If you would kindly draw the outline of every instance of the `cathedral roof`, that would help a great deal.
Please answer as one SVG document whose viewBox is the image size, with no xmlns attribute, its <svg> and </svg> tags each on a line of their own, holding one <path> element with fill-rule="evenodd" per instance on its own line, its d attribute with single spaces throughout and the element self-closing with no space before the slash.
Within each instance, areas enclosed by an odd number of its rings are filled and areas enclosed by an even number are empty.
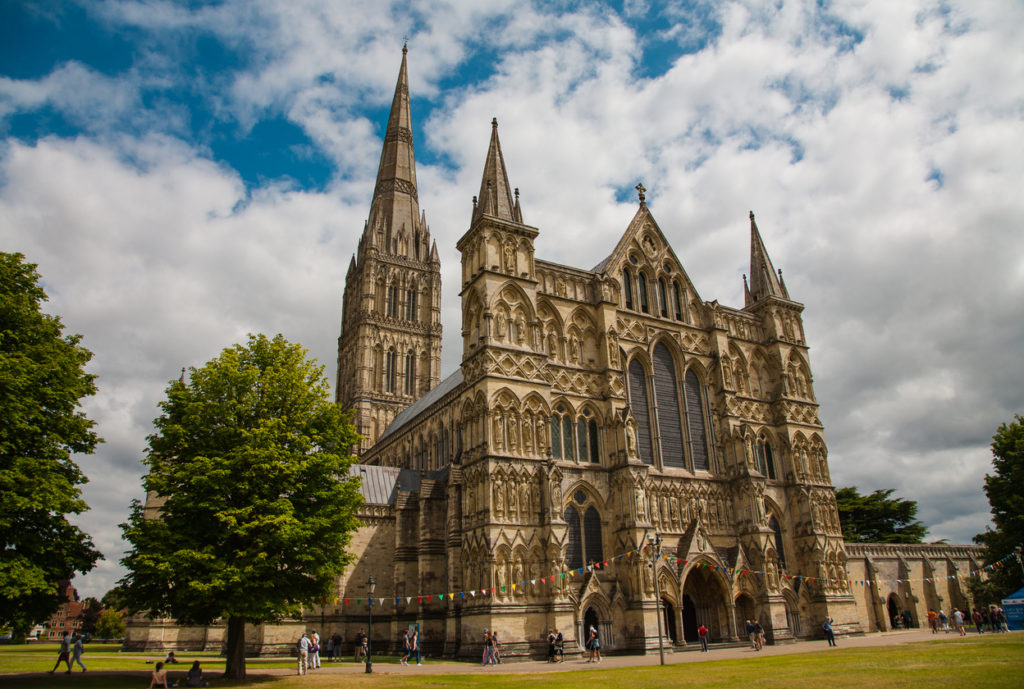
<svg viewBox="0 0 1024 689">
<path fill-rule="evenodd" d="M 360 491 L 364 499 L 365 504 L 374 505 L 394 505 L 398 491 L 413 492 L 419 490 L 420 482 L 420 472 L 412 470 L 393 467 L 359 464 L 355 464 L 350 467 L 350 475 L 361 478 L 361 484 Z"/>
<path fill-rule="evenodd" d="M 455 372 L 450 375 L 424 395 L 397 415 L 378 440 L 378 444 L 388 437 L 396 432 L 449 393 L 461 385 L 463 381 L 462 369 L 458 368 Z"/>
</svg>

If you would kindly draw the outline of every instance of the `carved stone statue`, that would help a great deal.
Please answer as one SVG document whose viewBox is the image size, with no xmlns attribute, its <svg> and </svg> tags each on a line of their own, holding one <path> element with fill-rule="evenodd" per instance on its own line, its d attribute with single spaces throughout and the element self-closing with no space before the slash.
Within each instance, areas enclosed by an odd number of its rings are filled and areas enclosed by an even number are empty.
<svg viewBox="0 0 1024 689">
<path fill-rule="evenodd" d="M 502 339 L 506 336 L 507 321 L 503 311 L 499 310 L 497 313 L 495 321 L 495 336 Z"/>
<path fill-rule="evenodd" d="M 499 480 L 499 482 L 495 482 L 493 490 L 496 516 L 501 517 L 504 512 L 504 487 Z"/>
<path fill-rule="evenodd" d="M 625 439 L 627 456 L 632 459 L 638 458 L 637 450 L 636 431 L 636 422 L 631 418 L 627 420 L 625 428 Z"/>
<path fill-rule="evenodd" d="M 495 450 L 500 452 L 503 448 L 503 429 L 502 418 L 496 414 L 493 419 L 493 430 L 491 439 Z"/>
<path fill-rule="evenodd" d="M 515 248 L 511 242 L 504 244 L 504 265 L 506 273 L 511 274 L 515 274 L 516 268 L 516 261 Z"/>
<path fill-rule="evenodd" d="M 524 344 L 526 337 L 526 325 L 525 320 L 521 314 L 517 316 L 515 323 L 515 337 L 517 344 Z"/>
<path fill-rule="evenodd" d="M 517 453 L 519 446 L 518 420 L 513 416 L 509 421 L 507 429 L 508 433 L 508 445 L 510 453 Z"/>
</svg>

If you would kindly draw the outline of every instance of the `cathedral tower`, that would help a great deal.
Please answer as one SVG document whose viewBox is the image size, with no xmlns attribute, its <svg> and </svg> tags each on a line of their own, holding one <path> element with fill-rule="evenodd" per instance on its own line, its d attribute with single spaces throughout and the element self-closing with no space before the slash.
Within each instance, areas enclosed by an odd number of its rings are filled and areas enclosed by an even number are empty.
<svg viewBox="0 0 1024 689">
<path fill-rule="evenodd" d="M 440 261 L 425 218 L 418 204 L 405 46 L 388 122 L 370 210 L 357 250 L 349 266 L 344 291 L 336 386 L 337 402 L 355 410 L 354 424 L 364 439 L 359 454 L 371 447 L 399 412 L 439 383 L 441 346 L 440 301 Z"/>
</svg>

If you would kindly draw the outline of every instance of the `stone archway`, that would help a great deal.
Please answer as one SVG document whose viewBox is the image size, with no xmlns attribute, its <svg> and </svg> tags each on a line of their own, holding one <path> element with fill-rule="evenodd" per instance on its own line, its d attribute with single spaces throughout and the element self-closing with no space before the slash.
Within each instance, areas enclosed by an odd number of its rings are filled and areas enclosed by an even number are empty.
<svg viewBox="0 0 1024 689">
<path fill-rule="evenodd" d="M 715 641 L 729 639 L 734 632 L 730 624 L 727 590 L 720 578 L 707 567 L 693 567 L 685 574 L 682 599 L 682 638 L 689 643 L 698 641 L 697 630 L 702 623 L 709 631 L 710 640 Z"/>
<path fill-rule="evenodd" d="M 664 633 L 673 643 L 680 643 L 681 639 L 678 634 L 677 617 L 677 612 L 676 608 L 670 600 L 666 598 L 662 598 L 661 602 L 663 619 L 662 622 Z"/>
<path fill-rule="evenodd" d="M 892 593 L 888 598 L 886 609 L 887 609 L 887 613 L 890 629 L 895 629 L 903 625 L 901 622 L 897 623 L 900 618 L 902 604 L 897 594 Z"/>
<path fill-rule="evenodd" d="M 749 594 L 741 593 L 735 598 L 735 617 L 736 627 L 740 636 L 745 638 L 747 634 L 746 627 L 747 620 L 752 621 L 757 620 L 756 607 L 754 600 Z"/>
</svg>

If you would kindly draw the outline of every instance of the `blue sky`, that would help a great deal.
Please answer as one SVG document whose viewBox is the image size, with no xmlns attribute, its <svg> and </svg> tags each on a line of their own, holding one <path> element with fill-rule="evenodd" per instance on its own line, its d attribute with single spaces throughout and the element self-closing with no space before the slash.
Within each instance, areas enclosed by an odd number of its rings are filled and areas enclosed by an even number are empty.
<svg viewBox="0 0 1024 689">
<path fill-rule="evenodd" d="M 537 256 L 588 269 L 610 252 L 635 211 L 635 183 L 645 183 L 648 203 L 703 298 L 741 307 L 751 209 L 794 298 L 801 301 L 835 484 L 895 490 L 918 501 L 932 537 L 964 542 L 988 524 L 981 479 L 990 466 L 987 446 L 996 427 L 1024 409 L 1024 235 L 1018 228 L 1024 213 L 1024 52 L 1015 50 L 1024 21 L 1020 3 L 850 2 L 473 2 L 367 3 L 319 0 L 50 2 L 0 3 L 0 246 L 38 263 L 55 311 L 93 352 L 100 393 L 85 406 L 107 443 L 80 464 L 92 479 L 84 494 L 93 509 L 80 520 L 109 558 L 77 583 L 84 594 L 101 595 L 120 575 L 120 523 L 140 491 L 141 458 L 164 387 L 183 366 L 200 365 L 249 332 L 282 333 L 308 347 L 333 373 L 344 273 L 365 220 L 404 36 L 408 41 L 419 194 L 443 261 L 444 374 L 459 360 L 456 240 L 467 228 L 493 118 L 497 116 L 510 179 L 521 191 L 525 221 L 538 227 Z"/>
</svg>

